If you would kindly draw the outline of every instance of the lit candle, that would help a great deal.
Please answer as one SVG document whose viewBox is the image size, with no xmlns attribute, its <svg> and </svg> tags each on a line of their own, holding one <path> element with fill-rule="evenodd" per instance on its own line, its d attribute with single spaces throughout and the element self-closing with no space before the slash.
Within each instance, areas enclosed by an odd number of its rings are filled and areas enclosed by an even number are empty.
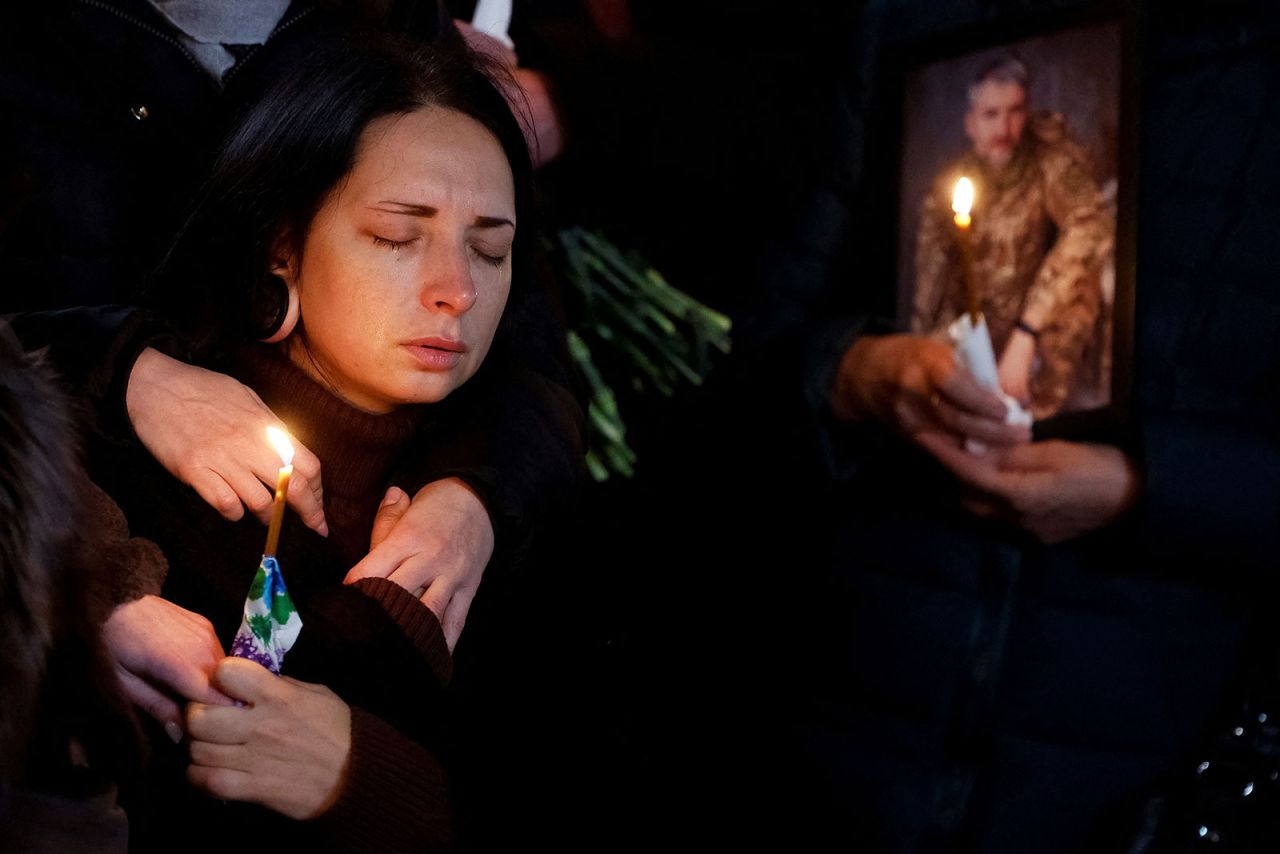
<svg viewBox="0 0 1280 854">
<path fill-rule="evenodd" d="M 273 426 L 267 428 L 268 439 L 282 459 L 282 466 L 279 470 L 274 502 L 268 533 L 264 556 L 274 556 L 278 545 L 280 531 L 285 510 L 288 487 L 293 469 L 292 464 L 294 449 L 285 431 Z"/>
<path fill-rule="evenodd" d="M 978 384 L 995 392 L 1006 405 L 1006 423 L 1030 425 L 1032 416 L 1000 389 L 998 371 L 989 331 L 980 310 L 977 289 L 974 278 L 972 249 L 970 240 L 971 212 L 975 194 L 972 182 L 966 177 L 961 177 L 955 187 L 952 204 L 963 266 L 962 270 L 967 312 L 954 320 L 948 329 L 959 362 L 971 373 Z M 965 441 L 965 448 L 972 453 L 985 453 L 986 447 L 977 440 L 968 437 Z"/>
<path fill-rule="evenodd" d="M 965 293 L 966 305 L 972 325 L 977 326 L 980 312 L 978 296 L 973 270 L 973 257 L 969 231 L 971 224 L 971 212 L 975 194 L 972 182 L 966 177 L 962 176 L 957 182 L 953 195 L 952 207 L 961 252 L 963 284 Z"/>
</svg>

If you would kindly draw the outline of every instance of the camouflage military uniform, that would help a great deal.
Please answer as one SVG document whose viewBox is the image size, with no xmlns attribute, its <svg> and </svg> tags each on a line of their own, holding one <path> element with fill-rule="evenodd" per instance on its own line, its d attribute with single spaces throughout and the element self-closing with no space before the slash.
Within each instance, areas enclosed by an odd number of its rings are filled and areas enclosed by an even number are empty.
<svg viewBox="0 0 1280 854">
<path fill-rule="evenodd" d="M 1055 414 L 1078 382 L 1098 382 L 1101 302 L 1100 273 L 1114 246 L 1114 221 L 1095 181 L 1084 149 L 1068 137 L 1061 114 L 1036 114 L 1029 117 L 1022 144 L 1000 178 L 991 177 L 982 161 L 970 151 L 941 175 L 921 205 L 916 257 L 916 283 L 912 320 L 913 331 L 928 334 L 944 327 L 965 310 L 959 247 L 950 203 L 957 177 L 967 175 L 975 182 L 976 196 L 971 230 L 975 281 L 998 359 L 1018 320 L 1040 331 L 1030 378 L 1031 408 L 1036 419 Z M 1087 351 L 1093 364 L 1082 365 Z"/>
</svg>

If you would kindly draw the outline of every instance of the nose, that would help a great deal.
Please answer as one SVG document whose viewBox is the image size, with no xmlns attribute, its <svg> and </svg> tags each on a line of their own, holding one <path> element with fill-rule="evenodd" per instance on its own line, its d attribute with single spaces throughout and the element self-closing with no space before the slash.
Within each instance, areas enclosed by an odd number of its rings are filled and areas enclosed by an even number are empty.
<svg viewBox="0 0 1280 854">
<path fill-rule="evenodd" d="M 441 311 L 454 315 L 460 315 L 468 311 L 476 303 L 477 293 L 466 248 L 460 247 L 440 247 L 429 260 L 429 267 L 426 272 L 420 298 L 422 305 L 430 310 Z"/>
</svg>

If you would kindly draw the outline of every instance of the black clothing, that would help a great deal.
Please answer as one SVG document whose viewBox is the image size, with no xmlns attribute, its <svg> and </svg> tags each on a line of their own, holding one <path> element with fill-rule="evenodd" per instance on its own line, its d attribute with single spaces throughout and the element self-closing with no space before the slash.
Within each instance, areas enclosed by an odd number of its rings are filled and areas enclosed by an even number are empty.
<svg viewBox="0 0 1280 854">
<path fill-rule="evenodd" d="M 0 66 L 0 97 L 9 116 L 3 135 L 6 194 L 4 227 L 0 234 L 0 275 L 6 283 L 5 311 L 31 311 L 137 302 L 142 286 L 167 249 L 226 134 L 243 110 L 314 45 L 352 26 L 357 15 L 337 4 L 295 2 L 265 45 L 248 53 L 227 76 L 223 91 L 180 45 L 166 20 L 145 0 L 59 0 L 7 12 Z M 446 18 L 429 21 L 418 33 L 428 41 L 452 32 Z"/>
<path fill-rule="evenodd" d="M 839 357 L 859 334 L 892 328 L 873 317 L 893 312 L 892 268 L 874 242 L 884 237 L 875 222 L 893 208 L 888 176 L 863 154 L 877 151 L 876 100 L 892 86 L 855 78 L 842 105 L 845 129 L 829 183 L 813 195 L 809 217 L 772 259 L 772 302 L 754 324 L 766 368 L 786 359 L 779 384 L 812 423 L 825 473 L 843 485 L 814 484 L 831 524 L 829 573 L 808 578 L 837 624 L 798 626 L 825 666 L 815 668 L 817 705 L 805 722 L 822 830 L 837 847 L 896 852 L 1103 852 L 1121 845 L 1143 795 L 1194 746 L 1244 663 L 1248 627 L 1269 605 L 1280 546 L 1280 397 L 1280 294 L 1277 290 L 1280 164 L 1271 154 L 1279 145 L 1277 23 L 1253 3 L 1185 12 L 1153 9 L 1145 26 L 1141 148 L 1139 181 L 1135 399 L 1130 435 L 1116 438 L 1142 469 L 1140 506 L 1116 525 L 1055 547 L 1040 546 L 1016 531 L 980 522 L 960 509 L 954 482 L 929 459 L 878 427 L 837 425 L 826 405 Z M 866 70 L 913 38 L 979 22 L 979 12 L 966 4 L 869 3 L 858 64 Z M 1018 15 L 988 3 L 986 22 L 1011 23 Z"/>
</svg>

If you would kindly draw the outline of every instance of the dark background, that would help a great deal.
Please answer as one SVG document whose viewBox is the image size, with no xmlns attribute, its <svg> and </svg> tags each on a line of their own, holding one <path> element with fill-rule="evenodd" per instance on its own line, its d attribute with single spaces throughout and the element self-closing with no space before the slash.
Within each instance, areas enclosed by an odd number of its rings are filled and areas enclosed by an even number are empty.
<svg viewBox="0 0 1280 854">
<path fill-rule="evenodd" d="M 806 526 L 815 526 L 799 461 L 802 442 L 775 403 L 782 392 L 729 359 L 702 388 L 687 386 L 674 398 L 634 398 L 618 387 L 629 440 L 641 459 L 635 479 L 588 484 L 578 517 L 544 536 L 543 547 L 516 585 L 478 597 L 458 651 L 459 726 L 467 778 L 461 781 L 468 844 L 476 850 L 518 850 L 541 838 L 564 850 L 650 850 L 659 846 L 716 845 L 775 838 L 794 811 L 783 807 L 805 781 L 783 773 L 796 691 L 788 687 L 806 670 L 791 661 L 796 640 L 789 627 L 812 618 L 824 604 L 794 578 L 808 556 Z M 577 224 L 601 230 L 621 247 L 639 251 L 672 284 L 738 320 L 759 302 L 762 262 L 770 246 L 785 240 L 833 146 L 837 93 L 850 68 L 859 5 L 804 1 L 785 5 L 669 1 L 627 3 L 631 28 L 608 39 L 578 2 L 516 3 L 511 31 L 522 65 L 545 70 L 554 83 L 568 137 L 566 153 L 538 174 L 545 205 L 544 232 Z M 570 325 L 576 306 L 565 301 Z"/>
</svg>

